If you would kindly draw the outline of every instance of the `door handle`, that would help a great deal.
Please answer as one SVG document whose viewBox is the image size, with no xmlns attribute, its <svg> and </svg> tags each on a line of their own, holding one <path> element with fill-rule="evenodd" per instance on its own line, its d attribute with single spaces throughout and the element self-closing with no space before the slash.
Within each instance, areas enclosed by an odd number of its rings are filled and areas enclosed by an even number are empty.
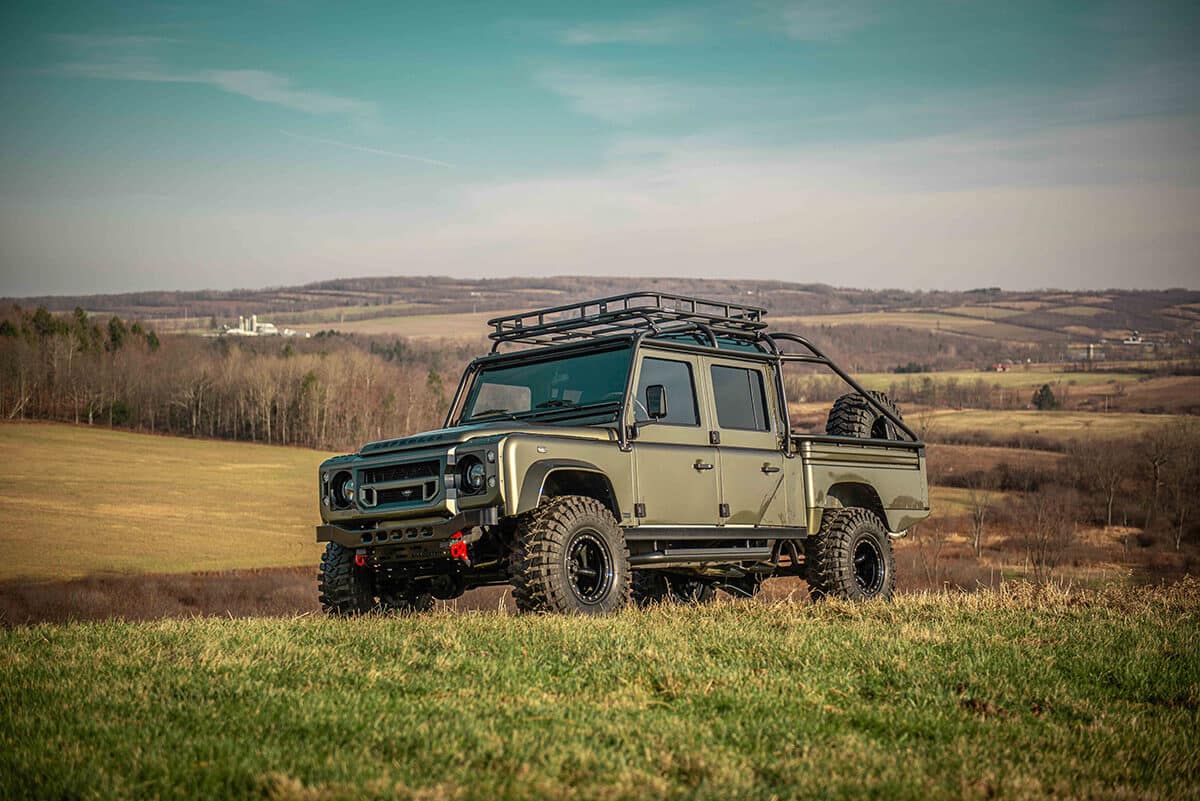
<svg viewBox="0 0 1200 801">
<path fill-rule="evenodd" d="M 781 468 L 777 466 L 768 463 L 763 465 L 761 469 L 763 473 L 768 474 L 780 472 Z"/>
<path fill-rule="evenodd" d="M 693 466 L 698 471 L 702 471 L 714 469 L 714 465 L 710 463 L 705 463 L 701 461 L 696 461 Z"/>
</svg>

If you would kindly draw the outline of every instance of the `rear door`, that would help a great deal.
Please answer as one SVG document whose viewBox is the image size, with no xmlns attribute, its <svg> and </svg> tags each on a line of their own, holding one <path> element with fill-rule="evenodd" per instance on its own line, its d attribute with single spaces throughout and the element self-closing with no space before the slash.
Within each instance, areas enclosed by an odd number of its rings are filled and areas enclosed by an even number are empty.
<svg viewBox="0 0 1200 801">
<path fill-rule="evenodd" d="M 705 357 L 703 364 L 711 392 L 711 418 L 719 436 L 720 510 L 723 522 L 728 525 L 750 525 L 783 526 L 787 519 L 787 491 L 784 483 L 783 456 L 780 446 L 780 436 L 769 367 L 760 363 Z"/>
<path fill-rule="evenodd" d="M 640 424 L 648 422 L 646 392 L 648 386 L 661 385 L 666 389 L 667 416 L 658 421 L 641 425 L 632 446 L 635 465 L 635 514 L 640 513 L 640 523 L 652 525 L 715 525 L 718 521 L 718 484 L 717 449 L 711 445 L 708 428 L 703 417 L 707 408 L 698 395 L 700 384 L 700 359 L 691 355 L 640 353 L 632 409 L 633 419 Z"/>
</svg>

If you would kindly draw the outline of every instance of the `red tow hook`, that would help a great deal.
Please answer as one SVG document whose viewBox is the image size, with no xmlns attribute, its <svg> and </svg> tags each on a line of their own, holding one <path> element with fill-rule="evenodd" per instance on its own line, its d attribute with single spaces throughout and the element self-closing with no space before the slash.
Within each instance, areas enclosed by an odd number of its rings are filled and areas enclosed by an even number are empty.
<svg viewBox="0 0 1200 801">
<path fill-rule="evenodd" d="M 452 541 L 450 545 L 449 552 L 451 558 L 459 560 L 469 565 L 470 562 L 468 552 L 467 543 L 462 541 L 463 534 L 461 530 L 450 537 Z"/>
<path fill-rule="evenodd" d="M 366 567 L 368 564 L 368 555 L 364 552 L 359 552 L 354 555 L 354 562 L 357 567 L 362 568 Z"/>
</svg>

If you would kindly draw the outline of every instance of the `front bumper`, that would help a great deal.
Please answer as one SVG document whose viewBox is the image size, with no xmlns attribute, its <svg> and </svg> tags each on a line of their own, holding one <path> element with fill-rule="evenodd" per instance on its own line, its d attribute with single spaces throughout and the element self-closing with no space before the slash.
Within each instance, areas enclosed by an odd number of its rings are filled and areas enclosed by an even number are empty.
<svg viewBox="0 0 1200 801">
<path fill-rule="evenodd" d="M 323 524 L 316 527 L 317 542 L 333 542 L 348 548 L 374 547 L 392 545 L 409 545 L 447 541 L 457 532 L 466 531 L 476 526 L 493 525 L 498 522 L 499 512 L 496 507 L 461 512 L 453 517 L 433 517 L 388 521 L 376 523 L 367 528 L 354 529 L 332 524 Z"/>
</svg>

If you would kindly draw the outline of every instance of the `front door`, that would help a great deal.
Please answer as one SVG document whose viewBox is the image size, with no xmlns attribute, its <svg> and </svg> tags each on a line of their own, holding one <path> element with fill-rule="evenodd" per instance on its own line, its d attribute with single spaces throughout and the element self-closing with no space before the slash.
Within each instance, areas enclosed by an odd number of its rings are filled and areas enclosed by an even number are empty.
<svg viewBox="0 0 1200 801">
<path fill-rule="evenodd" d="M 712 414 L 719 437 L 719 461 L 722 511 L 726 513 L 723 522 L 728 525 L 748 525 L 781 526 L 787 523 L 787 489 L 784 483 L 783 455 L 780 447 L 778 419 L 770 391 L 771 374 L 765 365 L 726 361 L 712 358 L 703 360 L 711 386 Z"/>
<path fill-rule="evenodd" d="M 697 399 L 699 360 L 695 357 L 674 354 L 667 356 L 643 355 L 638 366 L 632 410 L 634 419 L 639 425 L 633 444 L 636 483 L 635 496 L 642 516 L 639 523 L 649 525 L 715 525 L 718 521 L 719 492 L 718 488 L 717 449 L 710 444 L 709 431 L 702 418 L 703 405 Z M 646 392 L 648 386 L 661 385 L 666 391 L 667 411 L 660 420 L 649 422 Z"/>
</svg>

